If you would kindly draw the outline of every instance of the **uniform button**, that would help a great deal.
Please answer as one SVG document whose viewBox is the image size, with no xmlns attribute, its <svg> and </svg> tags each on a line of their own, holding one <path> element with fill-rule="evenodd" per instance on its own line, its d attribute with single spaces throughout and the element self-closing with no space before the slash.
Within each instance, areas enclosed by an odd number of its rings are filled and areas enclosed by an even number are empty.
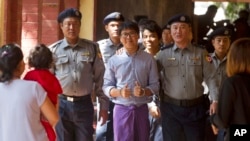
<svg viewBox="0 0 250 141">
<path fill-rule="evenodd" d="M 185 77 L 185 75 L 182 76 Z"/>
</svg>

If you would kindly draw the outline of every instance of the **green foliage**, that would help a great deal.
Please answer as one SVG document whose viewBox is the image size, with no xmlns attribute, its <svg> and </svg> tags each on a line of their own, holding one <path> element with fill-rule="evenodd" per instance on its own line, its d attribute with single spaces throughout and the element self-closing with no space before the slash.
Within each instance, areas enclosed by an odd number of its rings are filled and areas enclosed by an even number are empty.
<svg viewBox="0 0 250 141">
<path fill-rule="evenodd" d="M 248 5 L 247 3 L 240 3 L 224 2 L 216 2 L 214 3 L 217 7 L 221 7 L 224 10 L 226 18 L 227 20 L 228 18 L 231 22 L 238 18 L 238 14 L 240 10 L 245 9 L 247 9 Z"/>
<path fill-rule="evenodd" d="M 233 21 L 238 18 L 238 15 L 239 11 L 246 8 L 245 3 L 229 3 L 225 11 L 225 13 L 226 17 L 232 21 Z"/>
</svg>

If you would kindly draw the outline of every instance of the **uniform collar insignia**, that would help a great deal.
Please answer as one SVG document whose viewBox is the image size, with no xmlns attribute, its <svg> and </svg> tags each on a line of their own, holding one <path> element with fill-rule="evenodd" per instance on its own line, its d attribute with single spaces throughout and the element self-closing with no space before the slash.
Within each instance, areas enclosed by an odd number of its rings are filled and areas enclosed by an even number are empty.
<svg viewBox="0 0 250 141">
<path fill-rule="evenodd" d="M 212 61 L 212 57 L 211 56 L 207 54 L 205 58 L 206 58 L 207 62 L 211 63 Z"/>
</svg>

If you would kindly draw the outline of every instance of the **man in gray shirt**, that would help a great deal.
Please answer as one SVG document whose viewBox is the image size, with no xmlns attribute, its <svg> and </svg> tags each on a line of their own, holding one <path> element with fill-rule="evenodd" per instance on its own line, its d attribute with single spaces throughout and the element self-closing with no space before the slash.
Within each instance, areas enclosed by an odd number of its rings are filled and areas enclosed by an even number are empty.
<svg viewBox="0 0 250 141">
<path fill-rule="evenodd" d="M 227 55 L 230 47 L 231 41 L 231 35 L 232 33 L 230 29 L 226 27 L 220 27 L 216 29 L 208 36 L 214 48 L 214 52 L 209 54 L 211 56 L 209 56 L 211 61 L 214 65 L 216 69 L 214 71 L 214 76 L 216 79 L 216 85 L 219 87 L 221 87 L 222 83 L 227 77 L 226 71 Z M 212 131 L 210 124 L 209 122 L 209 126 L 206 129 L 206 141 L 215 140 L 216 137 Z M 224 133 L 223 129 L 218 130 L 218 134 L 217 141 L 222 141 L 224 137 Z M 215 112 L 211 113 L 210 114 L 210 115 L 215 114 Z M 214 126 L 212 126 L 213 128 L 214 130 Z M 217 105 L 216 108 L 217 110 Z M 217 131 L 216 129 L 215 132 Z"/>
<path fill-rule="evenodd" d="M 122 14 L 118 12 L 113 12 L 109 14 L 104 18 L 103 23 L 105 25 L 105 29 L 107 32 L 109 36 L 109 38 L 98 41 L 99 47 L 105 67 L 107 65 L 109 58 L 115 54 L 118 49 L 122 48 L 122 44 L 120 41 L 120 36 L 118 32 L 118 29 L 120 25 L 124 20 L 124 18 Z M 106 124 L 100 124 L 100 122 L 97 122 L 96 133 L 96 141 L 113 141 L 113 109 L 114 105 L 113 102 L 110 101 L 109 108 L 109 115 Z"/>
<path fill-rule="evenodd" d="M 73 8 L 69 8 L 61 12 L 58 17 L 58 22 L 62 31 L 64 35 L 64 39 L 57 42 L 50 46 L 51 49 L 54 54 L 56 59 L 55 63 L 54 72 L 60 83 L 63 89 L 63 94 L 59 98 L 59 110 L 60 120 L 56 128 L 57 136 L 57 140 L 62 141 L 78 141 L 82 140 L 87 141 L 93 141 L 93 124 L 94 108 L 92 103 L 91 94 L 94 83 L 95 85 L 95 90 L 96 94 L 99 98 L 101 105 L 101 109 L 99 114 L 103 119 L 103 123 L 105 123 L 108 116 L 107 112 L 109 103 L 108 98 L 104 94 L 102 90 L 103 79 L 104 69 L 104 65 L 98 48 L 98 44 L 88 40 L 79 38 L 79 35 L 81 23 L 81 18 L 82 16 L 79 10 Z"/>
<path fill-rule="evenodd" d="M 215 80 L 210 73 L 214 70 L 213 64 L 206 59 L 208 54 L 205 49 L 200 48 L 195 46 L 191 44 L 191 40 L 190 38 L 192 34 L 191 23 L 189 16 L 182 14 L 178 14 L 169 19 L 170 28 L 174 43 L 172 47 L 166 48 L 160 52 L 156 57 L 162 77 L 163 85 L 162 84 L 163 93 L 161 97 L 162 99 L 161 109 L 162 117 L 163 134 L 164 140 L 179 141 L 200 141 L 204 140 L 205 118 L 207 108 L 206 110 L 204 103 L 205 102 L 203 94 L 204 89 L 201 82 L 205 81 L 206 82 L 210 91 L 211 96 L 212 100 L 216 102 L 218 99 L 218 89 L 215 84 Z M 215 103 L 210 104 L 210 110 L 213 111 L 215 110 Z"/>
</svg>

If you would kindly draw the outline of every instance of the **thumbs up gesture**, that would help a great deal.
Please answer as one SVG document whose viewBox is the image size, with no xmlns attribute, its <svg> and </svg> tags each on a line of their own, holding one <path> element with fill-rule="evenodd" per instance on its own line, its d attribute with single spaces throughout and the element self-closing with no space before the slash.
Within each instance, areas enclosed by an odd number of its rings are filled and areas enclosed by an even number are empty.
<svg viewBox="0 0 250 141">
<path fill-rule="evenodd" d="M 131 92 L 129 88 L 128 89 L 128 84 L 126 84 L 121 90 L 120 88 L 120 93 L 121 97 L 125 98 L 129 98 L 131 96 Z"/>
<path fill-rule="evenodd" d="M 139 97 L 146 95 L 145 94 L 145 90 L 143 88 L 142 89 L 140 85 L 136 80 L 134 90 L 134 96 Z"/>
</svg>

